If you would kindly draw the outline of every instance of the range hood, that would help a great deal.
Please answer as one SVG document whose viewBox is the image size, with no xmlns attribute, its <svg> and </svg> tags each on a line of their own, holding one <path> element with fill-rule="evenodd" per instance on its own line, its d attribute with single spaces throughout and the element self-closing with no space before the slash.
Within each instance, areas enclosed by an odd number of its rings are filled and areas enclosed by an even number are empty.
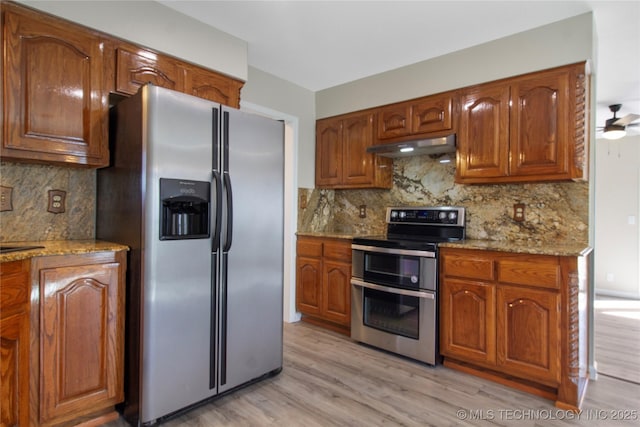
<svg viewBox="0 0 640 427">
<path fill-rule="evenodd" d="M 374 145 L 367 148 L 367 152 L 381 156 L 394 158 L 405 157 L 427 154 L 437 154 L 452 153 L 456 151 L 456 138 L 454 134 L 444 137 L 423 139 L 393 143 Z"/>
</svg>

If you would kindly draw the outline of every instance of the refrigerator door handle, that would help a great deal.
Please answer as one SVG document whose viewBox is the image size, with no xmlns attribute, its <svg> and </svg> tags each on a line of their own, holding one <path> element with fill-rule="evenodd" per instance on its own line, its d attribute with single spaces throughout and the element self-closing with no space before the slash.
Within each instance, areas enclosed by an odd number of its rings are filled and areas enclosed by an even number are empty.
<svg viewBox="0 0 640 427">
<path fill-rule="evenodd" d="M 216 316 L 217 318 L 218 288 L 217 283 L 219 268 L 219 263 L 217 254 L 213 252 L 212 257 L 211 295 L 210 308 L 210 330 L 209 332 L 210 336 L 209 361 L 209 389 L 212 390 L 217 387 L 216 378 L 216 372 L 217 368 L 216 364 L 217 356 L 216 349 L 217 351 L 216 339 L 217 321 Z"/>
<path fill-rule="evenodd" d="M 219 250 L 221 241 L 222 219 L 222 196 L 223 184 L 221 175 L 219 171 L 214 170 L 213 175 L 215 186 L 215 218 L 214 235 L 212 245 L 212 252 L 216 252 Z"/>
<path fill-rule="evenodd" d="M 226 240 L 223 248 L 223 252 L 228 252 L 231 248 L 232 244 L 233 230 L 233 193 L 232 188 L 231 179 L 228 173 L 224 173 L 223 176 L 224 184 L 226 191 L 227 220 L 226 233 Z"/>
<path fill-rule="evenodd" d="M 223 252 L 222 261 L 222 277 L 220 291 L 220 347 L 219 351 L 220 365 L 220 370 L 219 377 L 221 386 L 226 385 L 227 379 L 227 306 L 227 302 L 228 254 Z"/>
</svg>

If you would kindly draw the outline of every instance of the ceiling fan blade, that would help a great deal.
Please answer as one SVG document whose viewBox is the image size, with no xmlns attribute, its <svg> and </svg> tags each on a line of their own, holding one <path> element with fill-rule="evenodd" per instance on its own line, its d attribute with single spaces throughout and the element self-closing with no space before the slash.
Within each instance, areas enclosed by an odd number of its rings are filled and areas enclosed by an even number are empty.
<svg viewBox="0 0 640 427">
<path fill-rule="evenodd" d="M 640 115 L 636 114 L 627 114 L 627 115 L 621 118 L 620 118 L 613 123 L 614 125 L 625 126 L 626 126 L 638 119 L 640 119 Z"/>
</svg>

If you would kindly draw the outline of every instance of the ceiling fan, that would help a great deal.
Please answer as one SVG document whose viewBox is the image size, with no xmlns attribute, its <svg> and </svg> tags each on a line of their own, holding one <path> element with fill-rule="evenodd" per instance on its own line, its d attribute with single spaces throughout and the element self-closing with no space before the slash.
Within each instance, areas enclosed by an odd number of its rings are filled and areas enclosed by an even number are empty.
<svg viewBox="0 0 640 427">
<path fill-rule="evenodd" d="M 610 111 L 613 113 L 613 117 L 606 120 L 604 127 L 597 128 L 603 132 L 602 136 L 607 139 L 618 139 L 624 137 L 626 134 L 626 128 L 629 126 L 635 126 L 640 125 L 640 123 L 631 123 L 640 118 L 640 115 L 631 113 L 623 117 L 619 118 L 615 115 L 621 108 L 623 104 L 614 104 L 609 106 Z"/>
</svg>

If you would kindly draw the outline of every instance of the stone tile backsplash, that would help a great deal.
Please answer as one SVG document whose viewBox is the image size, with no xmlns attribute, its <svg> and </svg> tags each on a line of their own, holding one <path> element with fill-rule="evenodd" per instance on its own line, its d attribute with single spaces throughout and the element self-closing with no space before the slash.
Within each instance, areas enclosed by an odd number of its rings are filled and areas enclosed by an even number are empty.
<svg viewBox="0 0 640 427">
<path fill-rule="evenodd" d="M 390 190 L 335 190 L 299 189 L 299 199 L 306 198 L 307 204 L 305 208 L 299 207 L 298 230 L 306 232 L 339 232 L 351 234 L 384 234 L 386 206 L 462 206 L 466 208 L 467 238 L 499 241 L 573 243 L 587 244 L 588 240 L 588 182 L 570 182 L 523 184 L 464 185 L 454 184 L 455 164 L 442 164 L 426 155 L 394 159 L 394 187 Z M 514 203 L 523 203 L 525 207 L 525 222 L 516 222 L 513 218 L 513 207 Z M 367 218 L 361 219 L 358 215 L 360 205 L 367 205 Z"/>
<path fill-rule="evenodd" d="M 95 234 L 95 211 L 96 173 L 95 169 L 84 169 L 44 165 L 3 162 L 0 165 L 0 185 L 13 188 L 13 210 L 0 212 L 0 242 L 93 239 Z M 55 214 L 47 211 L 49 190 L 61 190 L 66 192 L 65 212 Z"/>
</svg>

